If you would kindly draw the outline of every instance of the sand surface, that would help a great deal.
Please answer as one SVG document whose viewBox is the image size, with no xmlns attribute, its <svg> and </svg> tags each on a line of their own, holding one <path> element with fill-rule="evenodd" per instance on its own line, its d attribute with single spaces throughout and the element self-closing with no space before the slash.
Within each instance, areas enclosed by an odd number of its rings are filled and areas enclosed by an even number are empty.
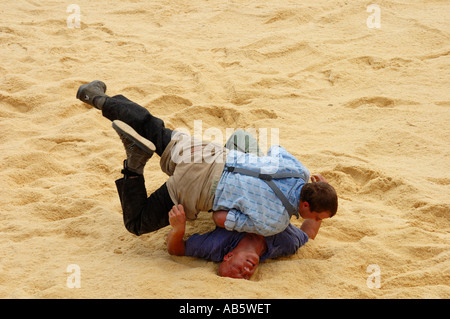
<svg viewBox="0 0 450 319">
<path fill-rule="evenodd" d="M 28 0 L 0 2 L 0 175 L 0 298 L 450 298 L 450 26 L 448 1 L 379 1 L 381 28 L 370 28 L 366 21 L 373 12 L 365 11 L 372 2 L 335 0 L 277 1 L 117 1 L 46 1 Z M 279 142 L 314 173 L 322 173 L 336 188 L 341 199 L 337 216 L 324 222 L 318 236 L 290 257 L 264 262 L 250 282 L 217 277 L 217 263 L 186 257 L 171 257 L 166 251 L 165 239 L 170 227 L 138 237 L 126 232 L 115 187 L 125 154 L 120 139 L 100 112 L 74 98 L 78 86 L 99 78 L 108 84 L 108 94 L 123 94 L 160 116 L 170 128 L 184 127 L 194 133 L 194 121 L 202 120 L 201 134 L 206 135 L 208 128 L 218 128 L 225 138 L 226 127 L 279 129 Z M 155 191 L 167 178 L 159 169 L 159 156 L 153 157 L 145 169 L 147 192 Z M 188 224 L 187 234 L 207 232 L 214 227 L 208 213 L 201 213 L 199 219 Z M 69 28 L 74 11 L 66 9 L 74 2 L 81 10 L 80 28 Z M 78 268 L 81 288 L 73 287 Z M 298 227 L 302 220 L 291 219 Z"/>
</svg>

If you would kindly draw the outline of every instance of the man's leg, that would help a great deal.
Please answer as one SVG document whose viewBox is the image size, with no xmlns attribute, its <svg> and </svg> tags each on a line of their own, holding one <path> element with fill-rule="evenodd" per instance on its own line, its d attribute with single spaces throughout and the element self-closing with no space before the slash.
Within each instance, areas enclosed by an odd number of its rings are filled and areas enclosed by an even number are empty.
<svg viewBox="0 0 450 319">
<path fill-rule="evenodd" d="M 117 96 L 107 98 L 102 108 L 102 114 L 104 116 L 112 121 L 116 120 L 120 120 L 130 125 L 139 134 L 152 142 L 156 147 L 156 152 L 160 157 L 171 140 L 172 134 L 172 130 L 165 128 L 164 122 L 160 119 L 150 114 L 148 110 L 134 102 L 133 102 L 122 95 L 115 95 Z"/>
<path fill-rule="evenodd" d="M 138 176 L 125 176 L 125 177 L 116 181 L 116 184 L 122 207 L 124 224 L 127 230 L 134 234 L 139 235 L 146 233 L 155 231 L 165 226 L 169 225 L 168 213 L 174 205 L 169 195 L 166 184 L 164 184 L 147 198 L 147 194 L 144 179 L 142 175 Z"/>
<path fill-rule="evenodd" d="M 124 122 L 133 128 L 138 134 L 151 141 L 156 147 L 156 153 L 161 156 L 165 148 L 171 140 L 172 134 L 172 130 L 165 128 L 163 120 L 151 115 L 149 111 L 136 103 L 128 99 L 122 95 L 118 95 L 111 97 L 105 94 L 106 90 L 106 85 L 102 82 L 97 80 L 80 86 L 77 92 L 76 97 L 85 103 L 89 104 L 102 111 L 104 116 L 112 121 L 119 120 Z"/>
<path fill-rule="evenodd" d="M 137 235 L 153 231 L 169 225 L 168 213 L 174 204 L 171 199 L 165 184 L 147 198 L 143 170 L 146 163 L 155 151 L 161 156 L 165 148 L 170 141 L 172 131 L 164 127 L 163 121 L 153 116 L 144 108 L 120 95 L 111 98 L 105 94 L 106 86 L 102 81 L 94 81 L 79 87 L 77 98 L 101 110 L 104 116 L 113 121 L 113 127 L 119 135 L 124 145 L 127 157 L 124 162 L 123 177 L 115 182 L 119 195 L 123 212 L 124 224 L 129 231 Z"/>
<path fill-rule="evenodd" d="M 141 136 L 129 125 L 119 120 L 113 120 L 113 127 L 119 135 L 124 145 L 127 156 L 127 159 L 124 161 L 123 178 L 116 181 L 116 184 L 122 208 L 125 227 L 131 232 L 137 235 L 154 231 L 163 227 L 169 225 L 168 213 L 174 204 L 171 199 L 169 193 L 165 184 L 147 198 L 147 194 L 143 174 L 144 167 L 147 162 L 152 156 L 155 146 L 149 141 Z"/>
</svg>

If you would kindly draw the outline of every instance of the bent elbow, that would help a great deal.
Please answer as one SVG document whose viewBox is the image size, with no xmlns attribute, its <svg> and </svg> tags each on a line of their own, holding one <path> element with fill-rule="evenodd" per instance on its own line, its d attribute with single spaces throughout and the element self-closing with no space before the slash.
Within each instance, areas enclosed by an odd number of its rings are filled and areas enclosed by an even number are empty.
<svg viewBox="0 0 450 319">
<path fill-rule="evenodd" d="M 173 256 L 185 256 L 185 251 L 184 247 L 179 247 L 173 248 L 169 246 L 168 249 L 168 253 Z"/>
<path fill-rule="evenodd" d="M 175 250 L 168 249 L 168 251 L 169 255 L 176 256 L 182 256 L 182 255 L 179 251 Z"/>
</svg>

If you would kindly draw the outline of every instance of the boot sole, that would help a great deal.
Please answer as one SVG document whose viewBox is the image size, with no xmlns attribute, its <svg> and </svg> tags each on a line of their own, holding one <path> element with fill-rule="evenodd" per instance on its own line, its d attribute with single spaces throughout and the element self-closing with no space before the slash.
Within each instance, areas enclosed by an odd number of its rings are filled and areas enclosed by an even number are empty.
<svg viewBox="0 0 450 319">
<path fill-rule="evenodd" d="M 156 150 L 156 148 L 154 144 L 140 135 L 130 126 L 124 122 L 119 120 L 116 120 L 112 122 L 112 126 L 117 133 L 125 136 L 132 141 L 137 146 L 142 150 L 150 155 L 152 155 Z"/>
<path fill-rule="evenodd" d="M 85 85 L 81 85 L 78 90 L 76 96 L 77 99 L 81 100 L 81 92 L 85 87 Z"/>
</svg>

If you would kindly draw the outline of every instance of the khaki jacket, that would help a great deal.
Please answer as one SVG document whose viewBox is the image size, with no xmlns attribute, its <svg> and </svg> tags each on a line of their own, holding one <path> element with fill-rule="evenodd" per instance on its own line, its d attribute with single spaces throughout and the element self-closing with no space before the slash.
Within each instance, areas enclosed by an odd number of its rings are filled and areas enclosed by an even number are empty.
<svg viewBox="0 0 450 319">
<path fill-rule="evenodd" d="M 222 175 L 228 150 L 224 147 L 216 143 L 198 140 L 193 137 L 183 134 L 177 134 L 172 139 L 161 156 L 160 164 L 162 171 L 170 176 L 166 183 L 171 198 L 175 205 L 183 204 L 187 219 L 192 220 L 196 219 L 199 211 L 208 211 L 212 209 L 215 191 L 218 183 Z"/>
</svg>

